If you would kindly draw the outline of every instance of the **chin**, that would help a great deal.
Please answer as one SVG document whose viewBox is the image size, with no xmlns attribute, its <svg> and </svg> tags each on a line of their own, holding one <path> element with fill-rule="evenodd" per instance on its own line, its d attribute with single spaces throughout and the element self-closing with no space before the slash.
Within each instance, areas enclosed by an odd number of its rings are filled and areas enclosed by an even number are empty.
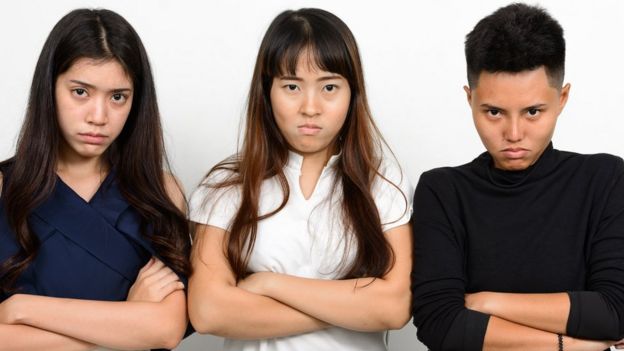
<svg viewBox="0 0 624 351">
<path fill-rule="evenodd" d="M 531 163 L 527 161 L 523 161 L 517 162 L 511 161 L 509 162 L 505 162 L 500 164 L 501 166 L 496 168 L 498 168 L 507 171 L 521 171 L 526 169 L 530 167 Z"/>
</svg>

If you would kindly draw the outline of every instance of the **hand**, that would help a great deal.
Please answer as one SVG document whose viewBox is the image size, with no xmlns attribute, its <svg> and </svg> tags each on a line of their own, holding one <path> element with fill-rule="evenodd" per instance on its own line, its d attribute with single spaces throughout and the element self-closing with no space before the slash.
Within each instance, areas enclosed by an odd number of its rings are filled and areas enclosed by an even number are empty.
<svg viewBox="0 0 624 351">
<path fill-rule="evenodd" d="M 152 258 L 139 272 L 136 280 L 130 289 L 128 294 L 127 301 L 158 302 L 162 301 L 167 296 L 175 291 L 184 289 L 184 284 L 180 281 L 178 276 L 169 268 L 156 258 Z"/>
<path fill-rule="evenodd" d="M 252 274 L 248 276 L 244 279 L 238 282 L 237 286 L 249 292 L 259 295 L 267 295 L 267 287 L 273 275 L 277 273 L 267 272 L 258 272 Z"/>
</svg>

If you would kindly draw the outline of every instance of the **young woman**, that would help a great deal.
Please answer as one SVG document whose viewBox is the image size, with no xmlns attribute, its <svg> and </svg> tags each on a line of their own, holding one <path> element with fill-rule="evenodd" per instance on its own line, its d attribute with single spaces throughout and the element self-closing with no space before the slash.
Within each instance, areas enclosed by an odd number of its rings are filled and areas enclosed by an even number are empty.
<svg viewBox="0 0 624 351">
<path fill-rule="evenodd" d="M 145 49 L 133 28 L 118 14 L 105 10 L 74 10 L 57 23 L 46 41 L 35 70 L 27 112 L 14 157 L 1 163 L 2 181 L 0 200 L 0 302 L 0 338 L 3 350 L 87 350 L 99 346 L 118 349 L 174 348 L 181 339 L 187 326 L 184 286 L 179 277 L 190 273 L 188 228 L 184 212 L 184 197 L 174 178 L 162 169 L 166 164 L 154 85 Z"/>
<path fill-rule="evenodd" d="M 339 18 L 323 10 L 304 9 L 283 12 L 271 24 L 261 44 L 250 89 L 244 142 L 239 153 L 215 166 L 191 199 L 191 218 L 196 225 L 192 262 L 194 271 L 189 283 L 189 316 L 197 331 L 226 337 L 226 350 L 386 350 L 385 331 L 402 327 L 409 320 L 411 253 L 412 245 L 409 225 L 411 188 L 397 164 L 382 159 L 383 141 L 371 117 L 366 98 L 362 69 L 356 42 L 348 28 Z"/>
</svg>

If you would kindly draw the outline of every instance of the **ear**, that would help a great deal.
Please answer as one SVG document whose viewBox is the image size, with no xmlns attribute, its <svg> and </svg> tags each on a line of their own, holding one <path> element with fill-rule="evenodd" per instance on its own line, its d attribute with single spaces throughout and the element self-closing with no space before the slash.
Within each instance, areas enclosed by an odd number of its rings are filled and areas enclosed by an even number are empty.
<svg viewBox="0 0 624 351">
<path fill-rule="evenodd" d="M 566 83 L 561 89 L 559 96 L 559 110 L 562 111 L 566 104 L 568 100 L 569 94 L 571 87 L 570 83 Z"/>
<path fill-rule="evenodd" d="M 467 100 L 469 105 L 472 106 L 472 92 L 469 86 L 464 86 L 463 88 L 466 93 Z"/>
</svg>

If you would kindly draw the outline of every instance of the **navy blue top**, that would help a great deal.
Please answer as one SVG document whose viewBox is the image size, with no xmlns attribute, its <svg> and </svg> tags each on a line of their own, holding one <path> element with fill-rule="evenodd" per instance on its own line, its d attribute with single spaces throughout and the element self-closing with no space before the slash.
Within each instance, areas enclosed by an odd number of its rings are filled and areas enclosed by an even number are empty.
<svg viewBox="0 0 624 351">
<path fill-rule="evenodd" d="M 130 288 L 137 278 L 139 270 L 147 263 L 152 256 L 158 256 L 147 239 L 140 232 L 141 218 L 138 212 L 129 204 L 120 191 L 113 171 L 111 171 L 90 201 L 86 202 L 58 177 L 53 192 L 47 200 L 33 211 L 29 218 L 29 223 L 33 232 L 39 237 L 40 247 L 34 260 L 17 280 L 15 293 L 19 293 L 68 298 L 108 301 L 125 301 Z M 14 233 L 8 226 L 4 204 L 0 195 L 0 263 L 14 255 L 19 249 Z M 4 185 L 9 182 L 10 174 L 4 173 Z M 10 296 L 0 294 L 0 303 Z M 180 277 L 185 283 L 187 279 Z"/>
<path fill-rule="evenodd" d="M 122 301 L 126 299 L 129 290 L 136 279 L 139 271 L 155 253 L 149 242 L 139 232 L 141 218 L 137 211 L 129 205 L 120 192 L 114 177 L 114 172 L 110 172 L 92 199 L 87 203 L 59 178 L 50 197 L 29 216 L 29 223 L 33 232 L 39 237 L 40 247 L 35 259 L 16 281 L 17 293 L 34 294 L 55 297 L 113 301 Z M 8 227 L 4 204 L 0 196 L 0 262 L 5 261 L 17 252 L 18 248 L 13 231 Z M 0 296 L 1 302 L 9 296 Z M 5 179 L 5 184 L 11 179 Z"/>
</svg>

